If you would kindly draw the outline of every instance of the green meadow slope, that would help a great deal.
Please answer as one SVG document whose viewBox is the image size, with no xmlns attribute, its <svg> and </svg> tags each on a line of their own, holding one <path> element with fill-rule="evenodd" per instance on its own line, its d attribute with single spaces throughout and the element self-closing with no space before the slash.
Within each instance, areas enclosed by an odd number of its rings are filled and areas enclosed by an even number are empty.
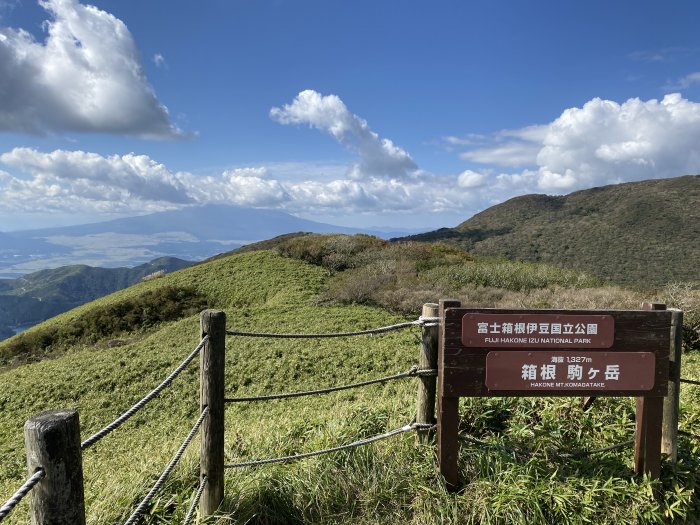
<svg viewBox="0 0 700 525">
<path fill-rule="evenodd" d="M 11 336 L 15 333 L 9 327 L 35 324 L 97 298 L 137 283 L 147 276 L 160 272 L 164 273 L 178 270 L 193 263 L 172 257 L 162 257 L 133 268 L 102 268 L 83 265 L 74 265 L 39 271 L 28 274 L 16 279 L 0 279 L 0 340 Z"/>
<path fill-rule="evenodd" d="M 698 442 L 682 438 L 678 466 L 664 464 L 661 482 L 632 476 L 632 449 L 613 451 L 585 459 L 556 459 L 551 452 L 600 447 L 629 439 L 633 431 L 631 399 L 600 399 L 589 412 L 582 412 L 580 399 L 495 398 L 461 400 L 462 430 L 486 441 L 545 453 L 545 457 L 516 457 L 499 449 L 463 444 L 459 460 L 466 488 L 456 496 L 446 493 L 436 468 L 434 446 L 417 445 L 410 432 L 357 449 L 291 464 L 228 471 L 222 513 L 206 523 L 317 524 L 637 523 L 693 522 L 700 518 Z M 79 410 L 83 439 L 102 428 L 160 382 L 199 343 L 198 309 L 209 306 L 225 310 L 230 329 L 278 332 L 325 332 L 366 329 L 415 318 L 420 313 L 399 315 L 379 306 L 385 288 L 364 299 L 340 293 L 373 273 L 360 266 L 344 238 L 334 238 L 336 257 L 316 251 L 319 260 L 300 261 L 313 250 L 296 245 L 273 251 L 249 252 L 209 261 L 118 292 L 61 315 L 29 330 L 22 345 L 17 337 L 0 343 L 3 366 L 0 373 L 0 501 L 7 499 L 26 477 L 21 426 L 33 414 L 56 407 Z M 239 403 L 226 408 L 226 462 L 235 462 L 311 451 L 378 434 L 410 423 L 415 411 L 416 380 L 408 379 L 340 393 L 255 404 Z M 418 327 L 377 336 L 324 340 L 227 339 L 226 396 L 253 395 L 348 383 L 404 371 L 418 361 Z M 198 416 L 198 367 L 195 361 L 161 394 L 132 419 L 83 454 L 88 523 L 101 524 L 122 523 L 158 477 Z M 410 274 L 421 287 L 440 281 L 440 293 L 488 291 L 484 302 L 525 306 L 544 301 L 577 305 L 592 301 L 629 308 L 640 296 L 619 289 L 594 287 L 585 277 L 561 276 L 550 293 L 541 281 L 555 270 L 539 271 L 535 266 L 500 266 L 489 275 L 486 261 L 475 262 L 443 247 L 425 248 L 432 256 L 416 260 L 415 244 L 409 257 L 397 247 L 386 257 L 372 251 L 371 264 L 402 269 L 393 291 L 409 288 Z M 181 523 L 198 484 L 198 441 L 194 441 L 149 510 L 145 524 Z M 683 389 L 681 426 L 697 433 L 700 429 L 700 389 Z M 693 351 L 685 355 L 684 376 L 700 378 L 700 362 Z M 24 501 L 3 523 L 20 524 L 27 522 L 28 504 Z M 482 282 L 475 284 L 467 278 L 474 273 Z M 353 268 L 336 263 L 353 259 Z M 389 293 L 395 304 L 407 304 Z M 457 281 L 449 289 L 449 275 Z"/>
</svg>

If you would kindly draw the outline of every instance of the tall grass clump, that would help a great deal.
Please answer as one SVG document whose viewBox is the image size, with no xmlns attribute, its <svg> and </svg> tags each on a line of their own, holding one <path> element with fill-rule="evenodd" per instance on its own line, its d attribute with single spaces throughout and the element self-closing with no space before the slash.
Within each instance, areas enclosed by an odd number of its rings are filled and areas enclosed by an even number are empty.
<svg viewBox="0 0 700 525">
<path fill-rule="evenodd" d="M 488 287 L 520 292 L 546 288 L 554 286 L 579 289 L 599 286 L 603 284 L 601 280 L 592 276 L 579 272 L 544 264 L 536 264 L 514 261 L 485 259 L 446 268 L 437 269 L 425 277 L 437 283 L 444 283 L 454 287 Z"/>
<path fill-rule="evenodd" d="M 380 249 L 388 246 L 388 242 L 369 235 L 359 234 L 350 236 L 338 234 L 324 235 L 313 234 L 291 239 L 278 246 L 277 251 L 284 256 L 297 259 L 326 268 L 330 272 L 340 271 L 357 266 L 357 255 L 370 250 Z"/>
</svg>

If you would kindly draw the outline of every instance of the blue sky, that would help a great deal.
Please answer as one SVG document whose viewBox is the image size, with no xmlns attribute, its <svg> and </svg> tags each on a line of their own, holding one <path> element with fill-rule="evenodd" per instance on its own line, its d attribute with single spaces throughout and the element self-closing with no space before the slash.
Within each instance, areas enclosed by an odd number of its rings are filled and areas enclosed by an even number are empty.
<svg viewBox="0 0 700 525">
<path fill-rule="evenodd" d="M 254 0 L 189 2 L 166 0 L 132 1 L 0 0 L 0 231 L 98 220 L 208 203 L 223 203 L 280 209 L 315 220 L 350 226 L 451 227 L 494 204 L 524 193 L 562 194 L 603 184 L 700 173 L 700 5 L 696 1 L 472 2 Z"/>
</svg>

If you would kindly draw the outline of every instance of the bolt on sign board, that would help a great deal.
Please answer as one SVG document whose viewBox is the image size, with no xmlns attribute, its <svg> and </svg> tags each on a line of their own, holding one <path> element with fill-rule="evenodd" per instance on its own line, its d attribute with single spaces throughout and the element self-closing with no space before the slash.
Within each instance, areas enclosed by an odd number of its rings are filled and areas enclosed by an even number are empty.
<svg viewBox="0 0 700 525">
<path fill-rule="evenodd" d="M 660 455 L 662 397 L 667 396 L 672 313 L 659 304 L 646 310 L 526 310 L 461 308 L 460 302 L 442 300 L 440 304 L 440 324 L 438 358 L 438 455 L 441 471 L 450 490 L 457 489 L 459 476 L 457 469 L 458 446 L 457 442 L 459 397 L 512 396 L 634 396 L 638 398 L 637 433 L 635 448 L 635 468 L 658 478 Z"/>
</svg>

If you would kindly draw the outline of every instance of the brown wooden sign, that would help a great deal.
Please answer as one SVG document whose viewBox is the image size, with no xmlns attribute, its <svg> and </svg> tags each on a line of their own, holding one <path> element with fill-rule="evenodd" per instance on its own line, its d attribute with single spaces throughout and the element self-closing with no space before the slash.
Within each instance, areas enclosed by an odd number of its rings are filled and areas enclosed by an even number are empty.
<svg viewBox="0 0 700 525">
<path fill-rule="evenodd" d="M 507 314 L 499 313 L 468 313 L 463 316 L 461 342 L 466 347 L 501 348 L 507 347 L 530 348 L 611 348 L 614 340 L 614 318 L 610 315 L 537 314 L 529 313 Z"/>
<path fill-rule="evenodd" d="M 445 310 L 439 368 L 440 395 L 452 397 L 506 395 L 541 396 L 600 395 L 638 395 L 663 397 L 667 391 L 670 320 L 671 313 L 667 311 L 536 310 L 532 311 L 517 310 L 449 308 Z M 522 352 L 551 352 L 545 356 L 565 358 L 578 355 L 598 360 L 603 357 L 589 355 L 597 352 L 618 353 L 647 353 L 653 356 L 653 380 L 642 383 L 606 382 L 607 387 L 576 388 L 575 395 L 570 386 L 539 389 L 524 383 L 522 389 L 491 389 L 486 381 L 487 355 L 496 348 L 503 351 Z M 625 362 L 628 368 L 637 359 L 630 356 Z M 650 365 L 642 365 L 647 374 Z M 614 360 L 606 364 L 615 365 Z"/>
<path fill-rule="evenodd" d="M 669 352 L 671 347 L 672 313 L 658 303 L 644 303 L 645 310 L 548 310 L 464 309 L 458 301 L 441 300 L 439 310 L 440 324 L 438 354 L 438 414 L 437 437 L 440 469 L 449 490 L 457 490 L 459 486 L 458 453 L 459 397 L 496 396 L 637 396 L 637 426 L 635 442 L 635 471 L 658 478 L 660 471 L 661 416 L 664 397 L 668 392 L 669 369 Z"/>
<path fill-rule="evenodd" d="M 492 351 L 487 354 L 485 384 L 490 391 L 512 391 L 535 390 L 540 395 L 547 395 L 547 391 L 560 390 L 570 391 L 573 396 L 583 391 L 605 391 L 609 392 L 637 390 L 645 392 L 653 388 L 655 380 L 655 355 L 649 352 L 542 351 Z"/>
</svg>

